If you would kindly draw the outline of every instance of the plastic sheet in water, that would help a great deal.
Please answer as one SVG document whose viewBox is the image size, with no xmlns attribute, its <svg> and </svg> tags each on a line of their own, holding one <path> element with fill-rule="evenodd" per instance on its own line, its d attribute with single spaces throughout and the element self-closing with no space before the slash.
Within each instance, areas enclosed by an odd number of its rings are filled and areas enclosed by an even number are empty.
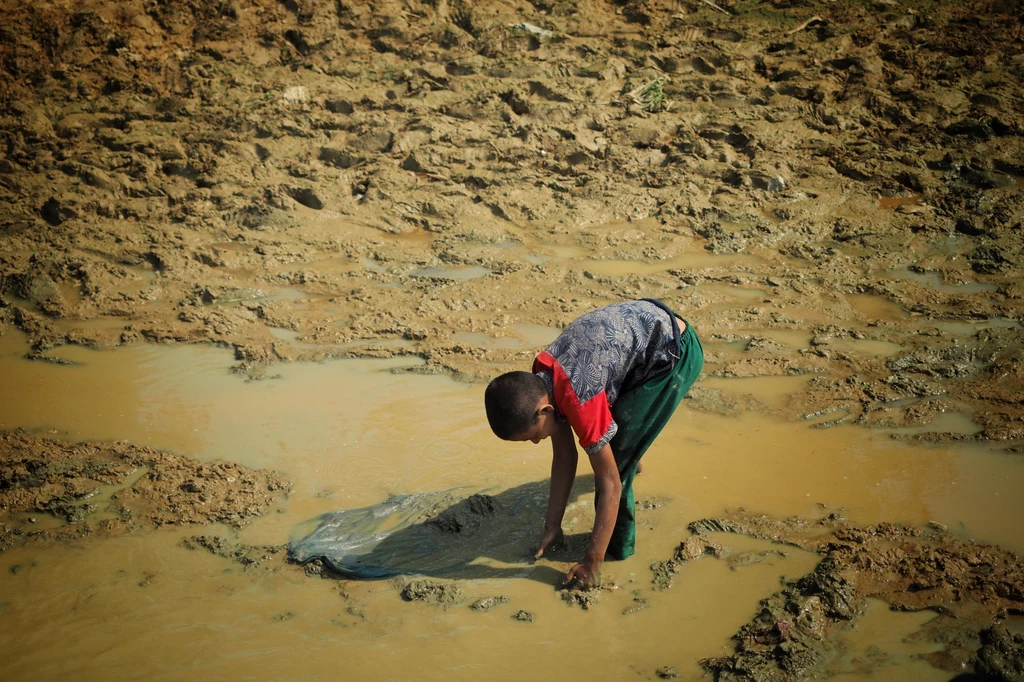
<svg viewBox="0 0 1024 682">
<path fill-rule="evenodd" d="M 471 574 L 475 577 L 496 577 L 518 575 L 530 558 L 542 531 L 548 491 L 548 481 L 538 481 L 517 486 L 494 496 L 479 494 L 468 495 L 461 490 L 396 496 L 371 507 L 327 513 L 299 525 L 293 533 L 289 546 L 289 560 L 302 564 L 319 559 L 341 577 L 377 579 L 403 575 Z M 520 565 L 516 568 L 496 568 L 496 564 Z"/>
</svg>

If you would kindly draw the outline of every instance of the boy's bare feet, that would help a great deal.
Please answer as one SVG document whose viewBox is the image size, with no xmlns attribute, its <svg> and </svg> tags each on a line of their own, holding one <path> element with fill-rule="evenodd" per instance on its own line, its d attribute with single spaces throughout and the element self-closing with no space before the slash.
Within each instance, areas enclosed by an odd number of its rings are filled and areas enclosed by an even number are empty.
<svg viewBox="0 0 1024 682">
<path fill-rule="evenodd" d="M 637 468 L 636 475 L 642 474 L 643 472 L 643 464 L 642 460 L 638 463 Z"/>
</svg>

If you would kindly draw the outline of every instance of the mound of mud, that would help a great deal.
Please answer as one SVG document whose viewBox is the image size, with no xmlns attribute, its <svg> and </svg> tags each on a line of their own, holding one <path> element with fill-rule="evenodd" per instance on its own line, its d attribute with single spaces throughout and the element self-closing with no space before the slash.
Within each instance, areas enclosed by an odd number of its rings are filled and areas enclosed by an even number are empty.
<svg viewBox="0 0 1024 682">
<path fill-rule="evenodd" d="M 465 598 L 463 591 L 458 585 L 451 583 L 444 583 L 428 580 L 416 580 L 405 585 L 401 592 L 402 598 L 407 601 L 417 601 L 444 606 L 451 606 L 461 603 Z"/>
<path fill-rule="evenodd" d="M 740 513 L 721 518 L 700 520 L 689 525 L 696 538 L 708 532 L 731 532 L 804 548 L 822 554 L 822 560 L 810 574 L 786 582 L 783 589 L 761 601 L 758 614 L 734 635 L 735 654 L 703 661 L 702 666 L 719 680 L 781 681 L 820 674 L 841 652 L 837 637 L 863 614 L 867 598 L 880 599 L 899 611 L 933 610 L 937 617 L 925 627 L 930 638 L 943 645 L 966 637 L 974 641 L 974 648 L 962 647 L 924 656 L 934 665 L 958 672 L 972 665 L 980 672 L 1010 681 L 1023 664 L 1021 642 L 996 626 L 1008 616 L 1024 614 L 1024 564 L 1016 554 L 932 528 L 921 529 L 886 523 L 859 529 L 835 515 L 820 521 L 801 519 L 777 520 L 765 516 Z"/>
<path fill-rule="evenodd" d="M 22 519 L 33 512 L 57 515 L 72 525 L 57 530 L 27 531 L 31 526 L 20 522 L 8 528 L 7 540 L 23 533 L 38 538 L 53 536 L 69 537 L 97 532 L 117 534 L 164 525 L 186 525 L 218 522 L 237 527 L 266 512 L 276 499 L 289 491 L 289 484 L 278 474 L 263 470 L 255 471 L 231 462 L 202 463 L 179 455 L 122 443 L 68 443 L 15 432 L 0 433 L 0 508 Z M 94 527 L 88 519 L 96 511 L 113 512 L 116 518 L 103 520 Z"/>
</svg>

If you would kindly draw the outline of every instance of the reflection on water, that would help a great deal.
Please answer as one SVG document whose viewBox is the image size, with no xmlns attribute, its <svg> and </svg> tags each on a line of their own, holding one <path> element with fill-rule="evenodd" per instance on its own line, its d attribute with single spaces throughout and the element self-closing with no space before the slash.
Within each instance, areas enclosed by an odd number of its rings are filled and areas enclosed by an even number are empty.
<svg viewBox="0 0 1024 682">
<path fill-rule="evenodd" d="M 553 585 L 569 564 L 550 560 L 517 564 L 518 576 L 459 581 L 468 599 L 505 594 L 510 604 L 487 613 L 403 603 L 389 583 L 344 584 L 345 600 L 334 581 L 310 580 L 297 568 L 247 572 L 223 558 L 181 548 L 181 538 L 197 533 L 234 535 L 220 526 L 155 531 L 114 540 L 86 539 L 74 546 L 29 547 L 0 552 L 0 631 L 8 679 L 291 679 L 333 672 L 365 679 L 520 680 L 527 675 L 550 679 L 626 679 L 668 665 L 679 667 L 683 679 L 700 680 L 697 659 L 721 654 L 731 634 L 755 612 L 758 600 L 778 589 L 779 577 L 807 573 L 817 557 L 798 551 L 735 571 L 712 557 L 687 564 L 671 591 L 655 594 L 649 587 L 651 561 L 669 557 L 689 521 L 740 506 L 776 515 L 811 515 L 837 508 L 859 524 L 885 520 L 922 524 L 932 520 L 1019 551 L 1024 548 L 1023 461 L 976 446 L 916 445 L 893 441 L 887 432 L 844 426 L 822 431 L 756 414 L 728 417 L 694 412 L 684 403 L 646 457 L 647 470 L 635 485 L 639 499 L 665 499 L 662 507 L 642 512 L 636 557 L 607 565 L 605 574 L 617 584 L 590 613 L 568 607 L 555 595 Z M 205 460 L 219 457 L 284 471 L 295 490 L 278 510 L 242 530 L 243 542 L 280 546 L 297 523 L 327 512 L 370 506 L 396 494 L 463 488 L 501 492 L 521 486 L 542 488 L 551 461 L 546 446 L 498 441 L 490 433 L 480 409 L 483 386 L 456 383 L 445 377 L 391 372 L 403 361 L 362 360 L 276 366 L 277 379 L 247 382 L 228 372 L 232 352 L 220 348 L 137 345 L 104 352 L 68 347 L 53 352 L 78 363 L 71 367 L 24 360 L 25 340 L 13 331 L 0 338 L 1 422 L 72 439 L 118 439 L 178 451 Z M 770 401 L 800 388 L 803 377 L 761 380 L 709 379 L 701 383 L 748 392 Z M 590 507 L 586 494 L 567 514 L 566 526 L 585 528 Z M 498 559 L 529 551 L 530 538 L 514 536 Z M 521 608 L 535 613 L 534 623 L 519 623 L 508 616 Z M 843 668 L 847 680 L 873 679 L 874 672 Z M 719 538 L 736 550 L 752 548 L 750 538 Z M 625 617 L 636 592 L 650 607 Z M 870 630 L 852 631 L 853 641 L 871 642 Z M 588 656 L 566 656 L 565 651 L 585 649 Z"/>
</svg>

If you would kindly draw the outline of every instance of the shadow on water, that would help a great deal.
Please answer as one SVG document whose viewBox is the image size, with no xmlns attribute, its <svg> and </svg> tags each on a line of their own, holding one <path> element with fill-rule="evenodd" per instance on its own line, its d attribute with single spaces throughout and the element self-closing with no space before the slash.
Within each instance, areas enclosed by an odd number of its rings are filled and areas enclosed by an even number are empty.
<svg viewBox="0 0 1024 682">
<path fill-rule="evenodd" d="M 544 525 L 549 485 L 548 479 L 521 484 L 494 495 L 474 494 L 463 488 L 438 492 L 396 496 L 371 507 L 327 513 L 296 526 L 289 544 L 289 560 L 303 565 L 318 559 L 338 577 L 362 579 L 382 579 L 405 575 L 424 575 L 454 578 L 528 578 L 548 584 L 559 584 L 565 574 L 550 566 L 530 566 Z M 564 543 L 545 556 L 556 561 L 568 561 L 580 558 L 590 534 L 567 536 Z M 569 501 L 570 505 L 583 496 L 594 491 L 594 477 L 588 475 L 577 477 Z"/>
</svg>

